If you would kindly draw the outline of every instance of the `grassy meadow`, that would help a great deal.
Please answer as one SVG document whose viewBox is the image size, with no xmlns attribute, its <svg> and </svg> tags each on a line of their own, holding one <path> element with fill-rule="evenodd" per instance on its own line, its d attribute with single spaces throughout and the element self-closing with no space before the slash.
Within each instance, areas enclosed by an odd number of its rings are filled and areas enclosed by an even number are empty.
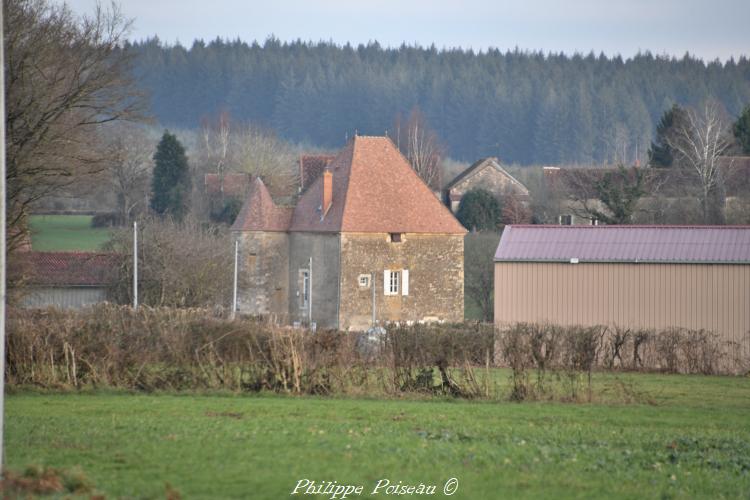
<svg viewBox="0 0 750 500">
<path fill-rule="evenodd" d="M 101 249 L 102 245 L 110 239 L 110 231 L 105 228 L 91 228 L 92 216 L 84 215 L 35 215 L 30 217 L 30 224 L 32 243 L 32 249 L 36 251 L 96 251 Z"/>
<path fill-rule="evenodd" d="M 6 402 L 6 451 L 8 468 L 20 471 L 30 464 L 80 469 L 107 498 L 164 498 L 167 484 L 186 498 L 286 498 L 301 478 L 365 486 L 361 499 L 387 496 L 370 494 L 379 479 L 388 479 L 392 483 L 437 485 L 436 497 L 444 497 L 442 490 L 448 478 L 458 478 L 458 491 L 452 498 L 484 499 L 519 498 L 748 498 L 750 491 L 750 378 L 631 374 L 615 376 L 602 374 L 594 382 L 603 387 L 615 379 L 641 396 L 631 404 L 598 402 L 593 404 L 481 402 L 438 399 L 385 400 L 222 394 L 43 393 L 23 391 L 10 394 Z"/>
</svg>

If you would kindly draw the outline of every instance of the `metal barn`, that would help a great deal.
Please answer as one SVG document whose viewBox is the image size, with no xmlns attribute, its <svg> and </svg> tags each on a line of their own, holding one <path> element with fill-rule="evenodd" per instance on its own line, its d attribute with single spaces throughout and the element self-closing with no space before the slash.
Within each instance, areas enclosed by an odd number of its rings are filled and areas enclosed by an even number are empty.
<svg viewBox="0 0 750 500">
<path fill-rule="evenodd" d="M 518 225 L 505 228 L 494 258 L 494 322 L 499 326 L 520 322 L 547 323 L 565 325 L 604 325 L 656 329 L 675 327 L 711 330 L 721 335 L 723 339 L 743 344 L 747 350 L 750 333 L 750 226 L 542 226 Z"/>
</svg>

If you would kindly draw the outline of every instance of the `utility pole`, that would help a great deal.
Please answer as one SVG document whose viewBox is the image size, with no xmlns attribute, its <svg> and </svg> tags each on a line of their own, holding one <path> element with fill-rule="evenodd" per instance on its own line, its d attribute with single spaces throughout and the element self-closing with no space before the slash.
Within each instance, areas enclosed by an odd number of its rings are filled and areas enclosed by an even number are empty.
<svg viewBox="0 0 750 500">
<path fill-rule="evenodd" d="M 233 297 L 231 317 L 232 320 L 235 319 L 237 308 L 237 300 L 238 278 L 238 256 L 239 240 L 237 239 L 235 240 L 234 263 L 234 268 L 233 291 Z"/>
<path fill-rule="evenodd" d="M 138 307 L 138 243 L 137 222 L 134 222 L 134 229 L 133 258 L 133 307 L 136 311 Z"/>
<path fill-rule="evenodd" d="M 5 128 L 6 114 L 4 97 L 5 93 L 4 52 L 2 43 L 0 43 L 0 176 L 0 478 L 3 478 L 4 436 L 4 413 L 5 363 L 5 334 L 6 292 L 6 174 Z M 0 4 L 0 41 L 4 40 L 3 26 L 4 22 L 3 4 Z"/>
<path fill-rule="evenodd" d="M 376 325 L 376 296 L 375 283 L 376 273 L 373 272 L 371 275 L 372 309 L 372 327 L 374 328 Z"/>
<path fill-rule="evenodd" d="M 312 257 L 309 258 L 308 275 L 308 327 L 312 328 Z"/>
</svg>

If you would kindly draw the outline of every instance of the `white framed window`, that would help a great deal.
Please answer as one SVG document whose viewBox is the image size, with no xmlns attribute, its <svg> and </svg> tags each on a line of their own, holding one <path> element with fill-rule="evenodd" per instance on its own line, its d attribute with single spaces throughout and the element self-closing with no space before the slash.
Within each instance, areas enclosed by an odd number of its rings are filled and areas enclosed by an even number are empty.
<svg viewBox="0 0 750 500">
<path fill-rule="evenodd" d="M 401 270 L 384 270 L 384 295 L 391 296 L 401 295 L 406 296 L 409 294 L 409 271 L 405 269 Z"/>
<path fill-rule="evenodd" d="M 358 277 L 358 284 L 360 288 L 369 288 L 370 286 L 370 275 L 368 274 L 360 274 Z"/>
</svg>

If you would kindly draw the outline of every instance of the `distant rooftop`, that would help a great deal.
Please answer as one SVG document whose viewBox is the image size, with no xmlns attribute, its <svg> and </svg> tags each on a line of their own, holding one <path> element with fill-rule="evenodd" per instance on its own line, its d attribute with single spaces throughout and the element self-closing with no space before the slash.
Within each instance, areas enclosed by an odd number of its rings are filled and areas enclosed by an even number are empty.
<svg viewBox="0 0 750 500">
<path fill-rule="evenodd" d="M 520 262 L 569 262 L 574 258 L 581 262 L 697 263 L 750 263 L 750 226 L 641 226 L 633 225 L 611 226 L 565 226 L 511 225 L 505 227 L 495 255 L 495 261 Z"/>
</svg>

